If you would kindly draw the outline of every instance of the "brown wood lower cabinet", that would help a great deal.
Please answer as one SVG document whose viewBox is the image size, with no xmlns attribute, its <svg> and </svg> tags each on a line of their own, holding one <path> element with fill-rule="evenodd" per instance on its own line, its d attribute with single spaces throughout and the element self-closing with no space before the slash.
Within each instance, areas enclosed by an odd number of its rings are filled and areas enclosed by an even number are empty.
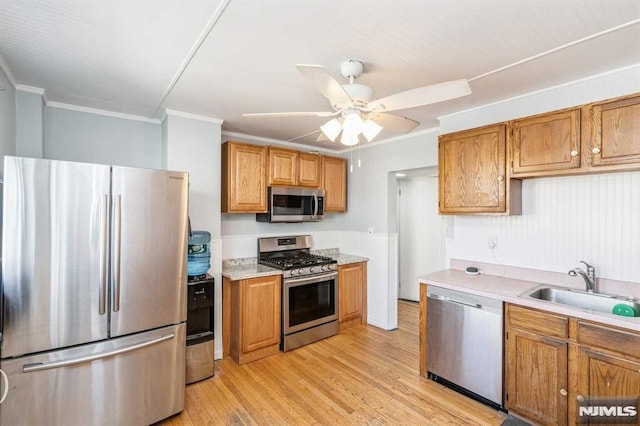
<svg viewBox="0 0 640 426">
<path fill-rule="evenodd" d="M 506 408 L 538 423 L 563 425 L 567 424 L 567 389 L 568 359 L 568 321 L 566 317 L 529 309 L 514 305 L 507 305 L 506 313 L 505 342 L 506 360 L 505 373 L 506 377 L 505 404 Z"/>
<path fill-rule="evenodd" d="M 578 351 L 578 360 L 577 392 L 576 399 L 585 396 L 618 397 L 637 397 L 640 393 L 640 363 L 580 347 Z"/>
<path fill-rule="evenodd" d="M 366 311 L 367 303 L 367 266 L 366 262 L 339 265 L 339 272 L 338 281 L 339 285 L 338 300 L 339 308 L 338 306 L 339 324 L 340 330 L 359 324 L 367 325 L 367 315 Z"/>
<path fill-rule="evenodd" d="M 640 393 L 640 332 L 527 308 L 507 303 L 505 323 L 505 406 L 509 411 L 538 423 L 548 425 L 577 424 L 579 401 L 587 398 L 610 397 L 637 397 Z"/>
<path fill-rule="evenodd" d="M 279 352 L 280 336 L 281 275 L 274 275 L 234 281 L 225 278 L 223 284 L 223 336 L 229 336 L 228 340 L 224 337 L 224 355 L 230 355 L 239 365 L 269 356 Z"/>
<path fill-rule="evenodd" d="M 506 347 L 507 355 L 506 408 L 541 423 L 562 425 L 567 424 L 567 376 L 568 344 L 561 340 L 509 328 L 507 332 L 507 342 Z"/>
</svg>

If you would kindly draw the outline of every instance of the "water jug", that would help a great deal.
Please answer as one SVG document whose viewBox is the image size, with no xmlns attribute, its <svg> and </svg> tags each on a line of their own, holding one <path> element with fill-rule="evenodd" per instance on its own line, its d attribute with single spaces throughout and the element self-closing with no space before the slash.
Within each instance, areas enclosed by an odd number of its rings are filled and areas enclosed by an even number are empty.
<svg viewBox="0 0 640 426">
<path fill-rule="evenodd" d="M 211 234 L 206 231 L 193 231 L 191 236 L 188 239 L 187 275 L 194 276 L 205 274 L 210 268 L 210 246 Z"/>
</svg>

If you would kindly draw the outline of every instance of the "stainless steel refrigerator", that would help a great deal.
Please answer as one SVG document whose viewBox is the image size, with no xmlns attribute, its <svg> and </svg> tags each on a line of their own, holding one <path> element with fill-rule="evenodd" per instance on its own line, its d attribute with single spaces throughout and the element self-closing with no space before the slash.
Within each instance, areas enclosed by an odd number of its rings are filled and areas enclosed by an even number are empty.
<svg viewBox="0 0 640 426">
<path fill-rule="evenodd" d="M 0 367 L 8 376 L 8 395 L 0 407 L 0 425 L 141 425 L 153 423 L 183 410 L 185 385 L 186 274 L 188 178 L 187 173 L 13 157 L 5 157 L 4 176 L 2 290 L 4 301 Z"/>
</svg>

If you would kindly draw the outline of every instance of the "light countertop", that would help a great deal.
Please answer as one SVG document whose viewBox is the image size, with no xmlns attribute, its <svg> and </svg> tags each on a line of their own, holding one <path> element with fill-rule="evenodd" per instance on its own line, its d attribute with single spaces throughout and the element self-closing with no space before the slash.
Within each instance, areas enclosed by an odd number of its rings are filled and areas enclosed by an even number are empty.
<svg viewBox="0 0 640 426">
<path fill-rule="evenodd" d="M 260 264 L 254 263 L 252 264 L 226 265 L 223 264 L 222 275 L 232 281 L 267 276 L 278 275 L 282 275 L 282 271 L 277 269 Z"/>
<path fill-rule="evenodd" d="M 356 255 L 352 255 L 344 253 L 339 253 L 336 255 L 330 256 L 337 260 L 338 264 L 339 265 L 343 265 L 362 262 L 368 262 L 369 258 Z"/>
<path fill-rule="evenodd" d="M 484 274 L 476 275 L 468 275 L 463 270 L 455 269 L 449 269 L 417 277 L 420 283 L 469 293 L 546 311 L 621 327 L 633 330 L 640 331 L 640 317 L 627 317 L 604 313 L 601 313 L 566 305 L 522 297 L 520 295 L 543 284 L 558 285 L 562 286 L 562 283 L 556 284 L 546 282 L 522 280 L 504 276 Z"/>
<path fill-rule="evenodd" d="M 224 259 L 222 267 L 222 275 L 232 281 L 274 275 L 282 275 L 282 271 L 277 269 L 273 268 L 257 263 L 257 258 Z M 369 259 L 365 257 L 343 253 L 340 253 L 338 249 L 328 249 L 324 250 L 311 251 L 312 253 L 331 257 L 337 261 L 339 265 L 343 265 L 361 262 L 367 262 Z"/>
</svg>

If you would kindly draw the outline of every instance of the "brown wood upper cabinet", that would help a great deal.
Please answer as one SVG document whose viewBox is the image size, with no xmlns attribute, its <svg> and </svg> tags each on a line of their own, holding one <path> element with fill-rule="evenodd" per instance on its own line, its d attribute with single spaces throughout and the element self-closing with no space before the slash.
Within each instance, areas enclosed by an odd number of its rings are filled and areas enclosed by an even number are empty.
<svg viewBox="0 0 640 426">
<path fill-rule="evenodd" d="M 593 104 L 584 109 L 587 118 L 586 129 L 589 154 L 591 155 L 591 166 L 595 168 L 611 165 L 633 165 L 637 167 L 640 163 L 640 95 L 636 95 L 605 102 Z"/>
<path fill-rule="evenodd" d="M 512 121 L 510 124 L 509 141 L 512 151 L 512 176 L 524 175 L 526 173 L 579 168 L 581 164 L 580 149 L 580 109 L 576 108 L 547 114 L 543 114 Z"/>
<path fill-rule="evenodd" d="M 634 170 L 640 169 L 640 95 L 636 94 L 580 106 L 575 108 L 557 111 L 511 121 L 508 130 L 509 137 L 508 144 L 512 157 L 511 176 L 520 178 L 543 176 L 553 176 Z"/>
<path fill-rule="evenodd" d="M 325 213 L 332 212 L 347 212 L 347 164 L 346 159 L 337 157 L 322 156 L 322 186 L 325 191 L 324 209 Z"/>
<path fill-rule="evenodd" d="M 439 213 L 444 214 L 472 214 L 481 213 L 520 214 L 520 181 L 510 182 L 506 174 L 507 151 L 506 146 L 506 123 L 443 135 L 439 139 Z"/>
<path fill-rule="evenodd" d="M 258 146 L 234 142 L 226 142 L 222 145 L 221 174 L 221 211 L 225 213 L 260 213 L 267 212 L 267 182 L 266 178 L 267 154 L 267 148 L 263 146 Z"/>
<path fill-rule="evenodd" d="M 268 165 L 269 173 L 268 184 L 275 186 L 301 186 L 315 188 L 320 187 L 321 179 L 321 158 L 319 155 L 306 153 L 275 147 L 269 147 L 269 156 Z"/>
</svg>

